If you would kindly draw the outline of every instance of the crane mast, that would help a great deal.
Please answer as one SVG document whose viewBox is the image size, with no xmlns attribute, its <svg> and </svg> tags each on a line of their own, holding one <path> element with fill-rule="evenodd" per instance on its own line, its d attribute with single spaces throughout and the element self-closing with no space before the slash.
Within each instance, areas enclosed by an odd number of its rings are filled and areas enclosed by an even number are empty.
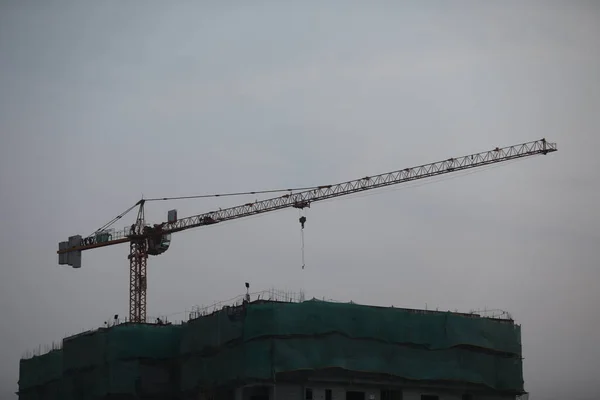
<svg viewBox="0 0 600 400">
<path fill-rule="evenodd" d="M 147 263 L 148 255 L 160 255 L 169 248 L 172 233 L 287 208 L 307 209 L 312 203 L 384 187 L 466 170 L 536 155 L 544 155 L 557 151 L 557 144 L 540 140 L 491 150 L 390 172 L 361 178 L 337 184 L 319 186 L 308 190 L 287 193 L 280 196 L 179 219 L 171 213 L 167 222 L 151 225 L 146 224 L 144 214 L 145 200 L 141 200 L 128 210 L 138 207 L 138 214 L 134 224 L 120 231 L 110 231 L 103 228 L 84 238 L 78 235 L 70 237 L 68 241 L 59 243 L 59 265 L 70 265 L 75 268 L 81 268 L 81 251 L 129 242 L 130 281 L 129 321 L 139 323 L 146 322 Z M 111 223 L 120 219 L 123 214 L 114 219 Z"/>
</svg>

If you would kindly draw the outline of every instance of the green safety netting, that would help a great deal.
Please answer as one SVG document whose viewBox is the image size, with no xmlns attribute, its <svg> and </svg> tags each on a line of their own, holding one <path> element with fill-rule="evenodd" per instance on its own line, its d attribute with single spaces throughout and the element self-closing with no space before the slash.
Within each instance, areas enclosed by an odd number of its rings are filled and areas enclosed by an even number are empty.
<svg viewBox="0 0 600 400">
<path fill-rule="evenodd" d="M 231 341 L 242 338 L 244 327 L 244 322 L 243 315 L 233 309 L 225 309 L 220 312 L 199 318 L 191 321 L 183 326 L 180 349 L 181 354 L 185 354 L 209 350 L 220 346 Z"/>
<path fill-rule="evenodd" d="M 351 304 L 308 301 L 301 303 L 264 303 L 250 304 L 245 307 L 227 308 L 208 316 L 201 317 L 179 326 L 121 325 L 69 338 L 63 342 L 63 350 L 21 361 L 20 390 L 24 398 L 71 399 L 92 399 L 110 394 L 163 393 L 191 390 L 200 386 L 212 386 L 244 381 L 272 379 L 277 373 L 338 368 L 350 371 L 383 374 L 414 380 L 449 380 L 482 384 L 494 389 L 518 392 L 523 390 L 520 327 L 510 322 L 449 313 L 374 307 Z M 57 394 L 38 397 L 45 390 Z"/>
<path fill-rule="evenodd" d="M 56 380 L 60 380 L 62 376 L 62 370 L 63 354 L 61 350 L 54 350 L 48 353 L 30 358 L 21 360 L 19 368 L 19 386 L 23 388 L 28 388 L 45 384 Z"/>
<path fill-rule="evenodd" d="M 22 400 L 63 400 L 63 399 L 67 400 L 64 396 L 63 386 L 63 382 L 60 380 L 56 380 L 54 381 L 45 383 L 45 384 L 31 388 L 23 392 L 19 393 L 19 399 Z"/>
<path fill-rule="evenodd" d="M 136 325 L 128 324 L 103 329 L 74 336 L 64 340 L 62 350 L 52 352 L 45 355 L 21 361 L 19 388 L 21 398 L 33 399 L 92 399 L 114 394 L 135 394 L 139 391 L 150 393 L 171 393 L 178 384 L 174 379 L 174 364 L 170 359 L 178 355 L 179 349 L 181 325 Z M 53 384 L 56 388 L 50 387 L 49 383 Z"/>
<path fill-rule="evenodd" d="M 66 339 L 63 343 L 64 361 L 64 370 L 69 370 L 96 366 L 121 360 L 145 358 L 152 359 L 160 359 L 172 357 L 178 353 L 181 326 L 175 325 L 120 325 L 107 329 L 102 329 Z"/>
<path fill-rule="evenodd" d="M 321 335 L 336 332 L 351 338 L 380 340 L 389 343 L 409 343 L 415 345 L 420 345 L 433 350 L 444 349 L 460 345 L 467 345 L 514 354 L 521 354 L 520 327 L 514 324 L 452 313 L 431 313 L 415 310 L 374 307 L 352 304 L 323 302 L 314 300 L 301 303 L 269 303 L 252 305 L 248 308 L 246 322 L 244 328 L 244 341 L 261 337 L 299 335 Z"/>
<path fill-rule="evenodd" d="M 206 385 L 220 385 L 239 380 L 270 379 L 275 373 L 330 368 L 340 368 L 350 371 L 385 374 L 416 380 L 452 380 L 481 384 L 495 389 L 519 392 L 523 389 L 520 332 L 520 327 L 509 322 L 452 313 L 425 312 L 417 310 L 373 307 L 351 304 L 312 301 L 300 303 L 266 303 L 248 305 L 243 320 L 229 309 L 194 321 L 185 327 L 182 339 L 181 390 Z"/>
<path fill-rule="evenodd" d="M 63 392 L 65 400 L 86 399 L 94 399 L 116 394 L 136 394 L 136 382 L 140 376 L 140 363 L 137 361 L 118 361 L 108 365 L 103 365 L 93 368 L 76 371 L 72 371 L 63 377 Z"/>
<path fill-rule="evenodd" d="M 248 342 L 231 348 L 225 348 L 217 354 L 204 357 L 196 356 L 185 359 L 181 366 L 181 389 L 185 391 L 200 386 L 218 386 L 237 381 L 270 380 L 275 373 L 336 368 L 365 373 L 387 374 L 412 380 L 442 380 L 459 381 L 484 385 L 494 389 L 508 391 L 521 391 L 523 386 L 521 364 L 521 359 L 494 354 L 475 352 L 459 348 L 432 351 L 421 348 L 415 348 L 374 341 L 358 341 L 336 334 L 323 337 L 285 338 L 271 338 Z"/>
</svg>

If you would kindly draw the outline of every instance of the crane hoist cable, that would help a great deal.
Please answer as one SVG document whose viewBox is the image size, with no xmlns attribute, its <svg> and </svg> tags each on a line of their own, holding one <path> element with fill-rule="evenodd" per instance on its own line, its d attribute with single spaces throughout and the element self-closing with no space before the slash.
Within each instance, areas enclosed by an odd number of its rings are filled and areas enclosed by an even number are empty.
<svg viewBox="0 0 600 400">
<path fill-rule="evenodd" d="M 305 269 L 305 247 L 304 232 L 305 224 L 307 220 L 306 216 L 302 215 L 303 210 L 299 210 L 300 215 L 299 221 L 301 225 L 301 230 L 300 228 L 301 236 L 301 245 L 302 265 L 302 269 Z"/>
</svg>

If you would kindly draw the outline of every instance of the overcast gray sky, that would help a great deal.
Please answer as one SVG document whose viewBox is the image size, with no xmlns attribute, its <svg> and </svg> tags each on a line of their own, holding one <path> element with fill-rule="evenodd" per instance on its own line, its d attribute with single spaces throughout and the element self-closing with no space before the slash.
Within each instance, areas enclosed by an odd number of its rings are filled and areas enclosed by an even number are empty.
<svg viewBox="0 0 600 400">
<path fill-rule="evenodd" d="M 599 233 L 598 128 L 600 121 L 600 2 L 588 1 L 275 2 L 125 1 L 0 1 L 0 199 L 3 227 L 0 231 L 0 391 L 15 392 L 19 359 L 24 351 L 100 324 L 115 313 L 128 314 L 128 246 L 118 246 L 85 252 L 81 271 L 57 266 L 56 244 L 74 234 L 87 235 L 144 196 L 157 197 L 326 184 L 545 137 L 558 142 L 560 152 L 429 184 L 313 205 L 306 215 L 306 269 L 302 271 L 298 211 L 289 210 L 175 235 L 169 252 L 149 260 L 149 315 L 170 314 L 239 295 L 249 280 L 254 291 L 274 287 L 320 297 L 373 304 L 463 310 L 497 308 L 508 310 L 522 326 L 525 384 L 533 399 L 597 399 L 600 355 Z M 248 201 L 240 198 L 149 204 L 147 214 L 150 222 L 164 221 L 168 208 L 178 208 L 180 217 Z"/>
</svg>

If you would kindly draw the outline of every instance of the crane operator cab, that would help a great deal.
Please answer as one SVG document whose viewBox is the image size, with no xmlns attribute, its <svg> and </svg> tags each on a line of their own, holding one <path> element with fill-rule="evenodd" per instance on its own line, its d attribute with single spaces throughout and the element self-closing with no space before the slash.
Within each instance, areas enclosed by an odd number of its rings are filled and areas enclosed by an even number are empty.
<svg viewBox="0 0 600 400">
<path fill-rule="evenodd" d="M 145 227 L 145 231 L 147 232 L 148 236 L 147 235 L 148 253 L 150 255 L 159 255 L 167 251 L 170 245 L 171 241 L 171 233 L 162 233 L 161 226 L 156 224 L 154 227 Z"/>
</svg>

